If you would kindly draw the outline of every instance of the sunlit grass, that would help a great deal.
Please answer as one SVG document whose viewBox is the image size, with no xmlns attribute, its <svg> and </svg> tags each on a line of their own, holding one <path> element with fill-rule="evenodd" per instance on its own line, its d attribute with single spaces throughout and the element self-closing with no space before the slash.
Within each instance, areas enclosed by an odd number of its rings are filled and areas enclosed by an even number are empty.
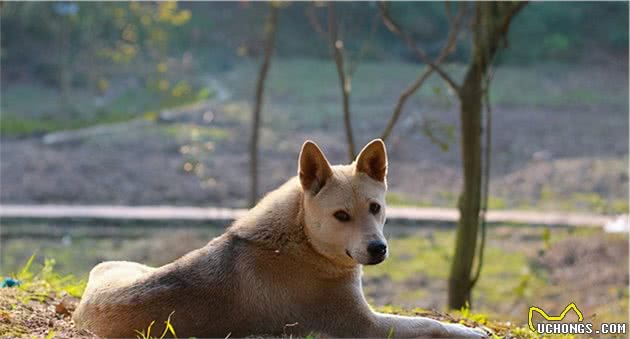
<svg viewBox="0 0 630 339">
<path fill-rule="evenodd" d="M 538 105 L 556 106 L 602 104 L 625 105 L 627 88 L 619 87 L 612 90 L 603 83 L 595 83 L 581 80 L 590 78 L 595 70 L 583 68 L 569 69 L 544 64 L 526 67 L 522 66 L 499 66 L 495 74 L 491 98 L 495 104 L 540 106 Z M 271 104 L 279 101 L 301 105 L 304 109 L 294 114 L 307 115 L 305 110 L 312 110 L 316 106 L 319 110 L 319 115 L 326 114 L 328 102 L 338 105 L 340 95 L 334 63 L 330 60 L 297 58 L 293 59 L 276 58 L 270 72 L 267 91 Z M 387 107 L 393 106 L 398 96 L 407 85 L 414 81 L 424 68 L 422 64 L 388 61 L 384 62 L 364 61 L 357 68 L 352 80 L 352 102 L 363 109 L 365 104 Z M 412 99 L 441 106 L 451 106 L 457 103 L 455 98 L 439 77 L 433 75 Z M 236 94 L 248 97 L 254 84 L 243 80 L 258 66 L 254 63 L 244 62 L 230 74 L 229 81 Z M 465 71 L 465 64 L 449 64 L 444 67 L 459 81 Z"/>
<path fill-rule="evenodd" d="M 168 335 L 172 335 L 175 339 L 177 336 L 175 330 L 171 322 L 171 316 L 173 315 L 174 311 L 169 314 L 167 319 L 164 323 L 165 327 L 161 335 L 156 337 L 152 335 L 152 328 L 156 321 L 152 321 L 148 326 L 146 330 L 135 330 L 136 334 L 137 334 L 137 338 L 142 339 L 163 339 Z"/>
<path fill-rule="evenodd" d="M 141 86 L 128 89 L 121 94 L 106 102 L 88 91 L 77 89 L 68 94 L 69 100 L 63 101 L 61 93 L 40 85 L 23 85 L 13 86 L 3 90 L 0 120 L 0 134 L 9 136 L 29 135 L 35 133 L 45 133 L 59 130 L 76 129 L 101 124 L 109 124 L 123 122 L 136 118 L 154 119 L 156 112 L 165 109 L 193 103 L 206 99 L 213 94 L 211 90 L 205 87 L 176 95 L 166 95 Z M 42 106 L 42 102 L 48 103 Z M 37 100 L 32 99 L 37 96 Z"/>
<path fill-rule="evenodd" d="M 50 293 L 55 292 L 65 292 L 69 295 L 76 297 L 80 297 L 85 289 L 86 281 L 81 279 L 77 279 L 74 275 L 62 275 L 55 271 L 56 260 L 52 258 L 45 258 L 41 269 L 37 272 L 33 272 L 33 265 L 36 255 L 33 254 L 18 273 L 11 275 L 20 282 L 19 288 L 30 293 L 26 295 L 26 299 L 31 299 L 42 300 L 42 298 L 48 298 Z"/>
</svg>

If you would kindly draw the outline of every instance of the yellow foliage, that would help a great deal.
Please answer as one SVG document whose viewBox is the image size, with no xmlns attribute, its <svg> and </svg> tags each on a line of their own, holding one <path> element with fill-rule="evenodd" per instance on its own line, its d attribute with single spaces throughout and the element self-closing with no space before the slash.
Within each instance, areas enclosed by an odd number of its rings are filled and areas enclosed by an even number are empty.
<svg viewBox="0 0 630 339">
<path fill-rule="evenodd" d="M 171 93 L 173 97 L 179 97 L 184 96 L 190 93 L 191 89 L 190 85 L 185 81 L 180 81 L 173 88 Z"/>
<path fill-rule="evenodd" d="M 123 39 L 129 42 L 136 42 L 137 40 L 137 31 L 135 26 L 131 25 L 127 25 L 123 31 L 122 34 Z"/>
<path fill-rule="evenodd" d="M 106 79 L 102 78 L 98 80 L 97 84 L 97 88 L 100 92 L 104 92 L 108 89 L 110 85 L 108 81 Z"/>
<path fill-rule="evenodd" d="M 158 82 L 158 89 L 161 91 L 167 91 L 169 89 L 170 85 L 168 80 L 165 80 L 163 79 Z"/>
<path fill-rule="evenodd" d="M 147 15 L 143 15 L 142 17 L 141 15 L 140 22 L 145 26 L 149 26 L 152 22 L 151 16 Z"/>
<path fill-rule="evenodd" d="M 188 10 L 177 10 L 177 5 L 175 1 L 167 1 L 159 3 L 158 16 L 158 20 L 163 22 L 167 22 L 177 26 L 181 25 L 185 23 L 189 20 L 191 16 L 191 12 Z"/>
<path fill-rule="evenodd" d="M 168 67 L 166 63 L 165 62 L 161 62 L 156 65 L 156 70 L 160 73 L 165 73 L 168 69 Z"/>
</svg>

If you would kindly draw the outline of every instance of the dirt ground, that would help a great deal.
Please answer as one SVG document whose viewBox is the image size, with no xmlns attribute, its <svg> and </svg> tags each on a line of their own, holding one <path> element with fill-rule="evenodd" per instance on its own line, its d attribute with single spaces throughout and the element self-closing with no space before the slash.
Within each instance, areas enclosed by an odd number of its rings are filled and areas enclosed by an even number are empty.
<svg viewBox="0 0 630 339">
<path fill-rule="evenodd" d="M 49 203 L 151 205 L 158 204 L 244 207 L 249 190 L 247 150 L 253 88 L 251 77 L 257 65 L 244 63 L 227 72 L 203 76 L 218 95 L 201 104 L 161 112 L 157 120 L 139 124 L 132 122 L 128 126 L 52 144 L 43 142 L 51 135 L 0 136 L 0 203 Z M 523 208 L 577 210 L 612 214 L 627 211 L 628 181 L 628 151 L 627 70 L 609 65 L 570 69 L 556 65 L 540 65 L 525 67 L 506 67 L 497 72 L 494 88 L 491 170 L 491 208 Z M 261 129 L 260 152 L 260 192 L 270 191 L 296 173 L 296 158 L 304 139 L 312 139 L 319 143 L 332 163 L 347 163 L 338 93 L 333 65 L 319 60 L 279 59 L 271 70 Z M 391 137 L 387 142 L 390 164 L 388 181 L 398 203 L 453 207 L 461 184 L 457 103 L 439 80 L 432 78 L 408 103 Z M 417 66 L 403 63 L 367 62 L 359 67 L 353 80 L 352 119 L 357 148 L 380 135 L 397 97 L 418 70 Z M 46 117 L 45 111 L 26 114 L 33 117 Z M 433 142 L 426 131 L 432 130 Z"/>
<path fill-rule="evenodd" d="M 51 145 L 43 144 L 41 137 L 2 138 L 0 145 L 0 177 L 2 184 L 0 199 L 1 203 L 48 203 L 150 205 L 160 204 L 244 207 L 248 189 L 248 159 L 245 140 L 241 137 L 247 134 L 247 125 L 229 117 L 229 106 L 214 107 L 215 118 L 209 125 L 194 126 L 185 121 L 168 123 L 156 122 L 121 133 L 112 133 Z M 606 120 L 599 119 L 593 111 L 580 114 L 570 111 L 544 110 L 529 112 L 507 107 L 501 109 L 502 119 L 496 119 L 491 195 L 498 200 L 497 207 L 521 208 L 582 209 L 598 212 L 609 212 L 609 206 L 600 207 L 598 203 L 610 204 L 625 200 L 628 194 L 627 143 L 619 142 L 619 135 L 627 135 L 627 117 L 621 112 L 611 112 Z M 415 130 L 413 121 L 407 130 L 404 123 L 389 143 L 390 166 L 389 179 L 390 189 L 415 204 L 452 206 L 460 187 L 459 152 L 455 144 L 448 152 L 443 152 Z M 277 186 L 295 173 L 297 154 L 303 141 L 309 137 L 320 143 L 332 163 L 345 162 L 343 136 L 335 131 L 274 131 L 264 128 L 261 150 L 261 191 L 265 192 Z M 524 115 L 529 116 L 515 129 L 513 120 Z M 563 121 L 575 121 L 571 128 L 562 128 Z M 360 143 L 367 142 L 369 133 L 358 137 Z M 564 200 L 565 204 L 559 207 L 557 200 Z"/>
<path fill-rule="evenodd" d="M 28 292 L 16 289 L 1 289 L 0 294 L 0 305 L 2 309 L 0 313 L 0 338 L 57 338 L 61 339 L 80 338 L 100 338 L 86 330 L 78 330 L 71 319 L 71 315 L 78 304 L 79 299 L 53 293 L 43 300 L 32 300 L 25 303 L 17 301 L 25 297 L 32 296 L 34 292 Z M 413 315 L 427 317 L 450 323 L 461 323 L 471 327 L 480 327 L 506 337 L 515 338 L 519 337 L 510 335 L 512 325 L 500 322 L 481 324 L 473 320 L 435 311 L 419 311 L 387 310 L 387 313 L 402 313 L 406 315 Z M 9 309 L 11 305 L 18 305 L 9 312 L 4 310 Z M 290 336 L 283 336 L 277 338 L 293 338 Z M 176 330 L 177 325 L 173 324 Z"/>
<path fill-rule="evenodd" d="M 58 338 L 62 339 L 71 338 L 98 338 L 86 330 L 79 330 L 75 328 L 70 318 L 71 314 L 78 304 L 79 299 L 65 295 L 54 293 L 44 296 L 39 296 L 41 300 L 27 299 L 34 296 L 33 292 L 24 291 L 16 288 L 2 288 L 0 292 L 0 338 Z"/>
</svg>

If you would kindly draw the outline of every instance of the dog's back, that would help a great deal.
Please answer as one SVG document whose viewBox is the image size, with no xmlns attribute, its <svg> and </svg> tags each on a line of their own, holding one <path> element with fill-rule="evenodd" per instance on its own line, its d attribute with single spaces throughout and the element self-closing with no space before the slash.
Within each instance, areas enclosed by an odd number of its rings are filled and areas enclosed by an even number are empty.
<svg viewBox="0 0 630 339">
<path fill-rule="evenodd" d="M 192 252 L 170 264 L 158 268 L 154 268 L 131 262 L 105 262 L 98 265 L 91 271 L 87 287 L 79 306 L 72 316 L 76 324 L 104 337 L 135 337 L 138 331 L 144 331 L 153 321 L 152 334 L 161 333 L 164 327 L 164 322 L 172 312 L 171 320 L 179 333 L 205 333 L 211 336 L 225 336 L 233 315 L 229 307 L 233 302 L 239 279 L 234 279 L 233 264 L 235 253 L 234 249 L 235 243 L 231 237 L 225 235 L 214 240 L 206 246 Z M 217 329 L 209 333 L 208 329 Z"/>
</svg>

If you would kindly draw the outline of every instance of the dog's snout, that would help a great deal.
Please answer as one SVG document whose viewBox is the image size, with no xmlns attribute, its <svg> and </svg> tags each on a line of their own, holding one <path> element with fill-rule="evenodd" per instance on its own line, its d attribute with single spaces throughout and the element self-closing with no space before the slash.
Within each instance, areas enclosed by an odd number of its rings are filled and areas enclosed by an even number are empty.
<svg viewBox="0 0 630 339">
<path fill-rule="evenodd" d="M 368 243 L 367 250 L 370 255 L 376 257 L 385 255 L 387 252 L 387 245 L 381 240 L 373 240 Z"/>
</svg>

